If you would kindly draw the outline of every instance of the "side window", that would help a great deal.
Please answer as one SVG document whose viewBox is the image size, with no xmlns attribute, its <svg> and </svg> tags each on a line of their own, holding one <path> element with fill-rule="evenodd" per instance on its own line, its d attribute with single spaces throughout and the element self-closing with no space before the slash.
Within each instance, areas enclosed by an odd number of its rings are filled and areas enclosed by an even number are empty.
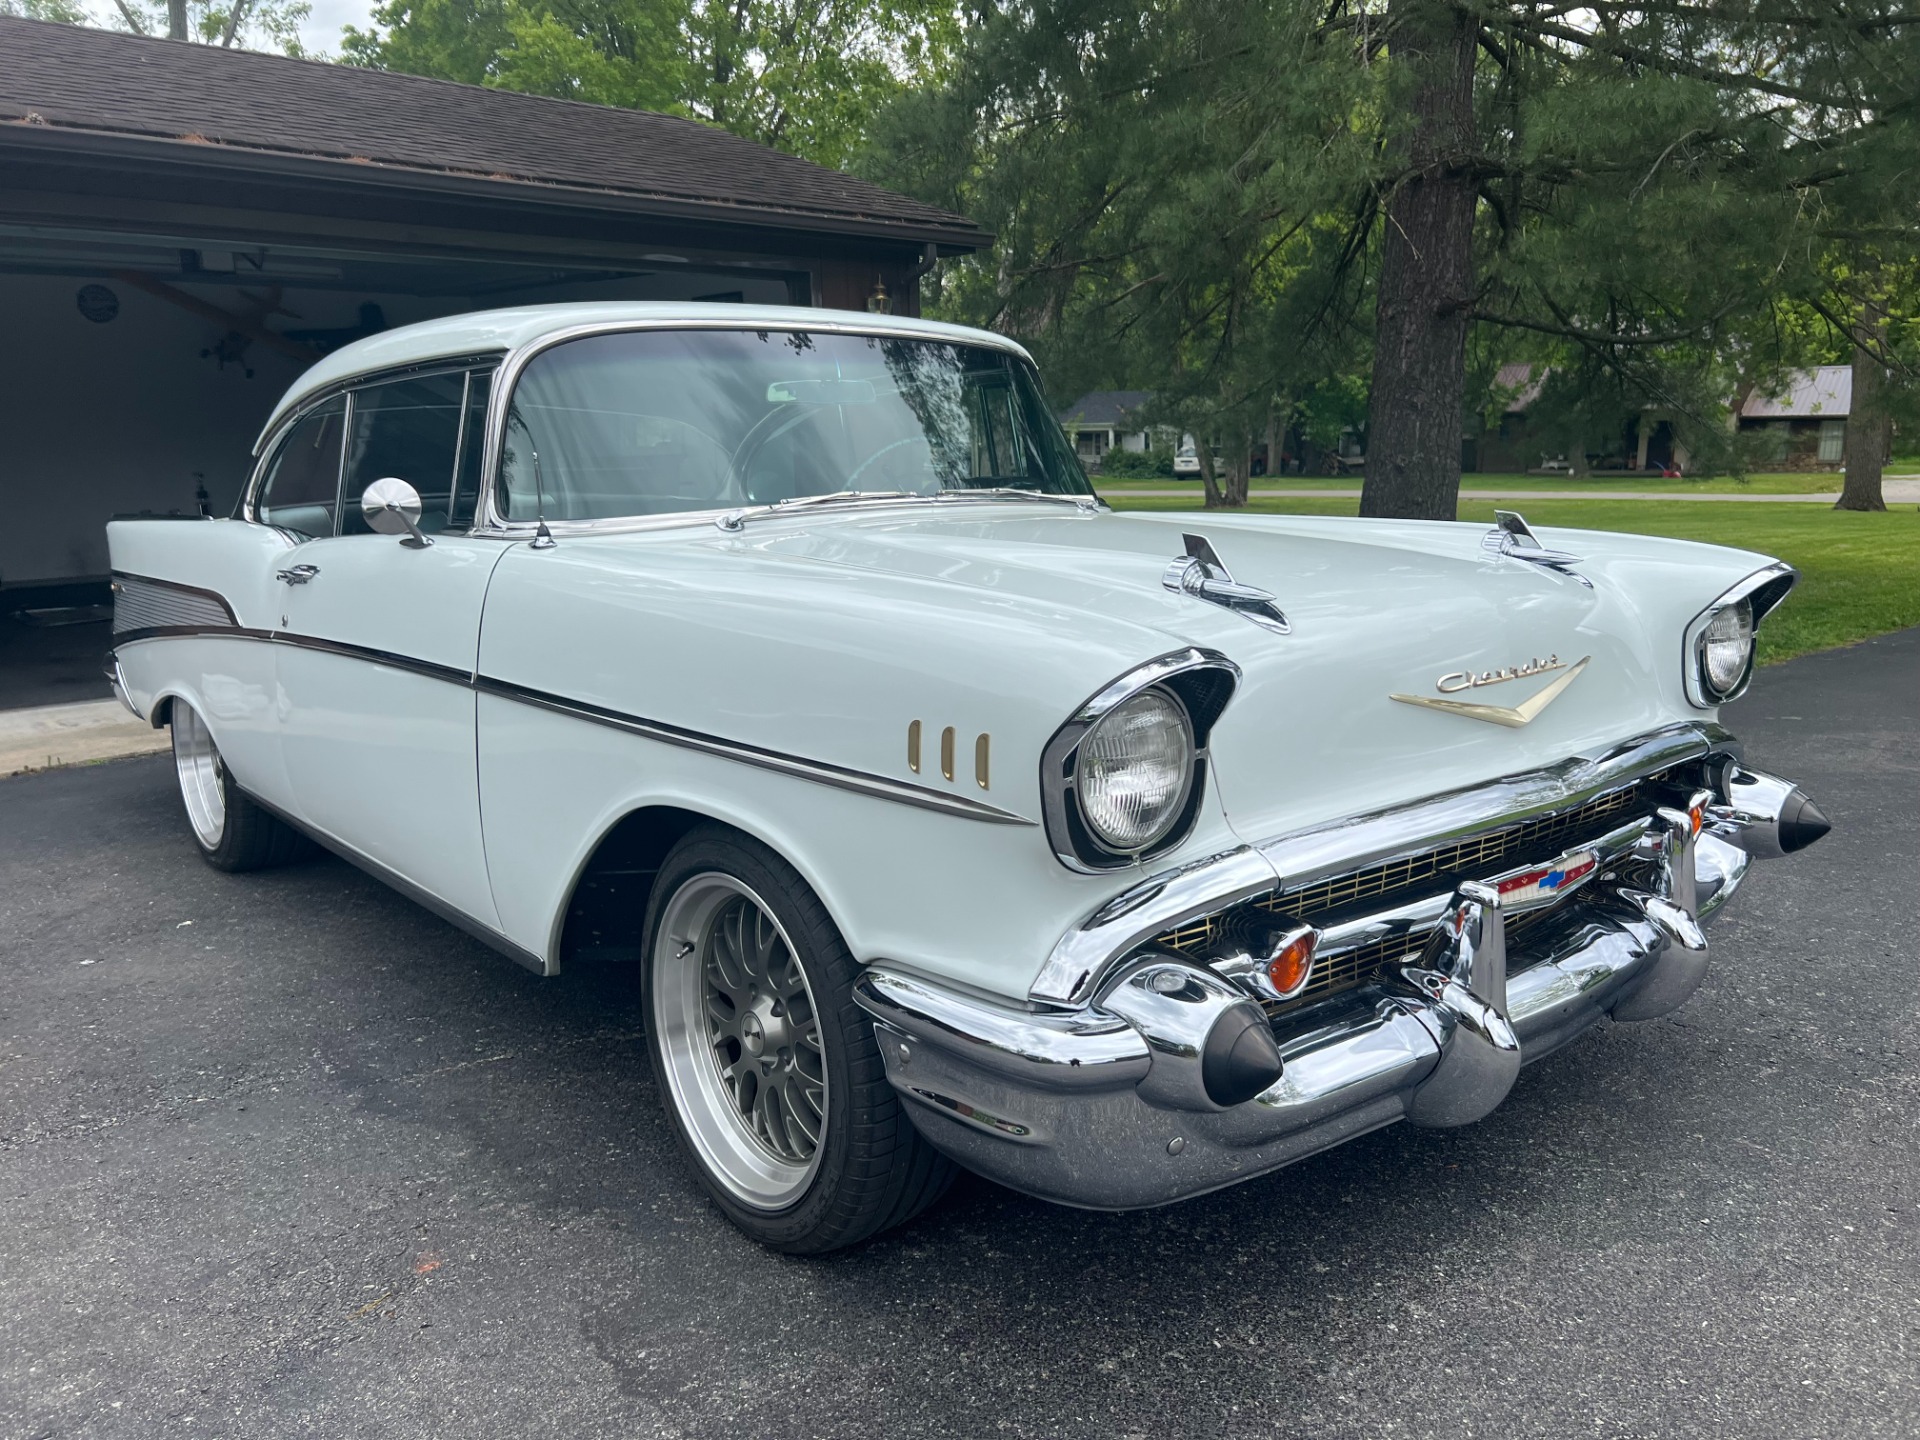
<svg viewBox="0 0 1920 1440">
<path fill-rule="evenodd" d="M 419 492 L 422 501 L 421 530 L 431 533 L 448 528 L 466 374 L 455 372 L 372 385 L 354 392 L 342 501 L 342 535 L 371 532 L 360 508 L 360 495 L 375 480 L 391 476 L 405 480 Z"/>
<path fill-rule="evenodd" d="M 449 514 L 449 528 L 469 528 L 474 523 L 486 438 L 486 415 L 494 375 L 489 371 L 476 371 L 469 374 L 455 486 Z"/>
<path fill-rule="evenodd" d="M 1014 398 L 1011 385 L 980 382 L 975 389 L 978 414 L 974 417 L 972 479 L 1025 479 L 1029 470 L 1021 445 L 1013 408 Z"/>
<path fill-rule="evenodd" d="M 332 535 L 339 491 L 345 399 L 337 396 L 308 413 L 291 428 L 272 457 L 257 500 L 256 512 L 260 521 L 313 538 Z"/>
</svg>

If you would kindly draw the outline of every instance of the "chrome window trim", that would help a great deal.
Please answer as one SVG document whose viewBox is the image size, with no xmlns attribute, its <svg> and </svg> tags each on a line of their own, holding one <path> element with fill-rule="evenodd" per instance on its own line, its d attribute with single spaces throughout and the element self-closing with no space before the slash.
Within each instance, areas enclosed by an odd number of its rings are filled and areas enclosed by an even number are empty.
<svg viewBox="0 0 1920 1440">
<path fill-rule="evenodd" d="M 343 536 L 345 479 L 349 466 L 358 407 L 356 400 L 359 387 L 345 391 L 341 449 L 336 479 L 336 492 L 332 536 L 319 538 L 333 538 Z"/>
<path fill-rule="evenodd" d="M 1103 977 L 1135 948 L 1163 932 L 1268 892 L 1294 887 L 1438 847 L 1473 834 L 1568 809 L 1676 764 L 1734 748 L 1731 735 L 1716 724 L 1690 721 L 1634 736 L 1594 756 L 1574 756 L 1549 766 L 1426 797 L 1359 816 L 1345 817 L 1235 848 L 1144 879 L 1103 904 L 1059 939 L 1029 990 L 1029 999 L 1043 1005 L 1077 1007 L 1087 1003 Z"/>
<path fill-rule="evenodd" d="M 259 518 L 258 503 L 266 471 L 292 428 L 321 406 L 336 398 L 342 398 L 342 445 L 336 477 L 335 526 L 338 530 L 338 497 L 343 480 L 347 447 L 346 440 L 351 418 L 351 393 L 339 387 L 329 387 L 283 417 L 282 422 L 264 434 L 256 444 L 254 469 L 242 493 L 238 517 L 249 523 L 270 525 Z M 284 535 L 294 536 L 296 532 L 270 526 Z M 299 536 L 298 540 L 302 543 L 309 537 Z"/>
<path fill-rule="evenodd" d="M 355 388 L 434 374 L 499 367 L 508 353 L 505 348 L 426 358 L 405 364 L 376 367 L 339 378 L 302 396 L 297 404 L 269 423 L 257 439 L 251 453 L 259 458 L 269 443 L 300 416 L 318 404 Z"/>
<path fill-rule="evenodd" d="M 490 404 L 481 474 L 481 494 L 472 534 L 515 541 L 533 538 L 537 522 L 511 520 L 501 515 L 496 502 L 499 470 L 505 447 L 507 418 L 521 375 L 532 361 L 551 349 L 576 340 L 614 334 L 668 331 L 743 331 L 763 333 L 827 333 L 901 339 L 972 346 L 1000 351 L 1033 366 L 1032 358 L 1017 342 L 995 335 L 957 339 L 906 326 L 831 318 L 831 311 L 819 322 L 772 324 L 732 318 L 631 320 L 585 322 L 546 333 L 509 351 L 498 368 Z M 547 530 L 555 537 L 634 532 L 711 524 L 716 518 L 742 508 L 736 503 L 703 510 L 585 520 L 546 520 Z M 846 510 L 921 502 L 934 497 L 913 497 L 912 501 L 880 499 L 848 502 Z M 1089 483 L 1088 498 L 1099 500 Z"/>
<path fill-rule="evenodd" d="M 1242 671 L 1236 663 L 1220 652 L 1199 647 L 1188 647 L 1153 658 L 1122 674 L 1082 703 L 1046 743 L 1039 763 L 1043 821 L 1050 847 L 1061 864 L 1079 874 L 1098 874 L 1126 868 L 1176 848 L 1192 830 L 1205 797 L 1210 732 L 1236 692 Z M 1191 773 L 1181 814 L 1162 836 L 1138 851 L 1116 852 L 1102 845 L 1081 817 L 1077 827 L 1087 832 L 1085 844 L 1076 837 L 1077 749 L 1100 721 L 1131 697 L 1153 687 L 1167 688 L 1187 711 L 1194 744 Z M 1192 698 L 1167 683 L 1203 670 L 1217 671 L 1225 680 L 1225 692 L 1212 699 L 1209 711 L 1198 711 Z"/>
<path fill-rule="evenodd" d="M 1741 579 L 1704 608 L 1686 625 L 1682 649 L 1682 668 L 1687 700 L 1696 708 L 1709 711 L 1742 696 L 1750 684 L 1757 654 L 1757 638 L 1764 618 L 1782 603 L 1797 583 L 1800 575 L 1791 565 L 1777 561 Z M 1704 667 L 1704 639 L 1706 628 L 1718 612 L 1744 599 L 1752 602 L 1753 648 L 1741 677 L 1729 691 L 1717 697 L 1706 683 Z"/>
<path fill-rule="evenodd" d="M 471 393 L 471 376 L 476 370 L 496 371 L 503 362 L 506 351 L 496 351 L 458 357 L 432 359 L 401 367 L 386 367 L 343 378 L 302 397 L 301 402 L 263 430 L 253 449 L 255 464 L 236 511 L 241 519 L 258 524 L 257 501 L 266 466 L 288 430 L 319 406 L 336 397 L 347 396 L 342 442 L 341 483 L 343 487 L 351 419 L 351 395 L 354 389 L 447 373 L 463 373 L 469 377 L 465 392 Z M 336 497 L 336 536 L 339 532 L 338 501 Z M 463 392 L 463 423 L 465 397 Z"/>
</svg>

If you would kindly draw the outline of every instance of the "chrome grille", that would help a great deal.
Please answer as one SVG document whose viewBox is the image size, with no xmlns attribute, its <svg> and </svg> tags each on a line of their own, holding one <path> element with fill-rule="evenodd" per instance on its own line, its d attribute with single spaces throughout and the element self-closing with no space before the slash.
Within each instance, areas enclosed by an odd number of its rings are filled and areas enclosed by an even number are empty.
<svg viewBox="0 0 1920 1440">
<path fill-rule="evenodd" d="M 1359 901 L 1378 901 L 1380 909 L 1443 892 L 1462 880 L 1484 878 L 1536 861 L 1549 859 L 1582 842 L 1599 838 L 1650 805 L 1639 784 L 1603 794 L 1573 809 L 1473 835 L 1459 841 L 1248 902 L 1247 907 L 1315 921 L 1352 909 Z M 1421 948 L 1427 936 L 1424 932 L 1399 934 L 1319 960 L 1307 988 L 1298 998 L 1271 1011 L 1285 1014 L 1364 983 L 1381 968 Z M 1215 939 L 1227 913 L 1195 920 L 1162 933 L 1155 943 L 1199 958 Z M 1508 921 L 1510 936 L 1538 917 L 1531 915 Z M 1666 777 L 1664 773 L 1647 778 L 1652 784 Z"/>
<path fill-rule="evenodd" d="M 1572 810 L 1475 836 L 1434 850 L 1394 860 L 1257 902 L 1260 907 L 1312 919 L 1364 899 L 1393 896 L 1417 886 L 1432 892 L 1435 880 L 1445 885 L 1510 869 L 1534 859 L 1548 859 L 1579 840 L 1597 838 L 1641 804 L 1637 786 L 1606 794 Z"/>
</svg>

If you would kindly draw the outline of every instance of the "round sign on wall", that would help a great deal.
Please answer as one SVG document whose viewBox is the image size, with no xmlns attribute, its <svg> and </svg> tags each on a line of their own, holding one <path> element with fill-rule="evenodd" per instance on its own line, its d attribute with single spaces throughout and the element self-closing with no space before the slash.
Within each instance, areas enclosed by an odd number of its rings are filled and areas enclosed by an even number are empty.
<svg viewBox="0 0 1920 1440">
<path fill-rule="evenodd" d="M 116 293 L 108 287 L 98 284 L 87 284 L 79 289 L 76 295 L 76 303 L 81 314 L 91 322 L 102 324 L 112 321 L 118 315 L 119 303 Z"/>
</svg>

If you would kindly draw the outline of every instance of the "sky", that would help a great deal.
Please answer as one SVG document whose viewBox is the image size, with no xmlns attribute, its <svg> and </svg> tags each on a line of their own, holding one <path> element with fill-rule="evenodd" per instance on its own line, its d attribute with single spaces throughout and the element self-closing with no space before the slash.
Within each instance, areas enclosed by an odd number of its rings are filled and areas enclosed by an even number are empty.
<svg viewBox="0 0 1920 1440">
<path fill-rule="evenodd" d="M 351 24 L 367 28 L 372 5 L 369 0 L 311 0 L 312 11 L 302 28 L 302 41 L 309 50 L 331 54 L 338 54 L 342 27 Z"/>
<path fill-rule="evenodd" d="M 368 25 L 373 0 L 311 0 L 311 12 L 301 29 L 302 42 L 310 52 L 335 56 L 340 48 L 342 27 L 351 24 L 364 28 Z M 97 23 L 106 28 L 116 28 L 117 13 L 112 0 L 84 0 L 85 7 Z"/>
</svg>

